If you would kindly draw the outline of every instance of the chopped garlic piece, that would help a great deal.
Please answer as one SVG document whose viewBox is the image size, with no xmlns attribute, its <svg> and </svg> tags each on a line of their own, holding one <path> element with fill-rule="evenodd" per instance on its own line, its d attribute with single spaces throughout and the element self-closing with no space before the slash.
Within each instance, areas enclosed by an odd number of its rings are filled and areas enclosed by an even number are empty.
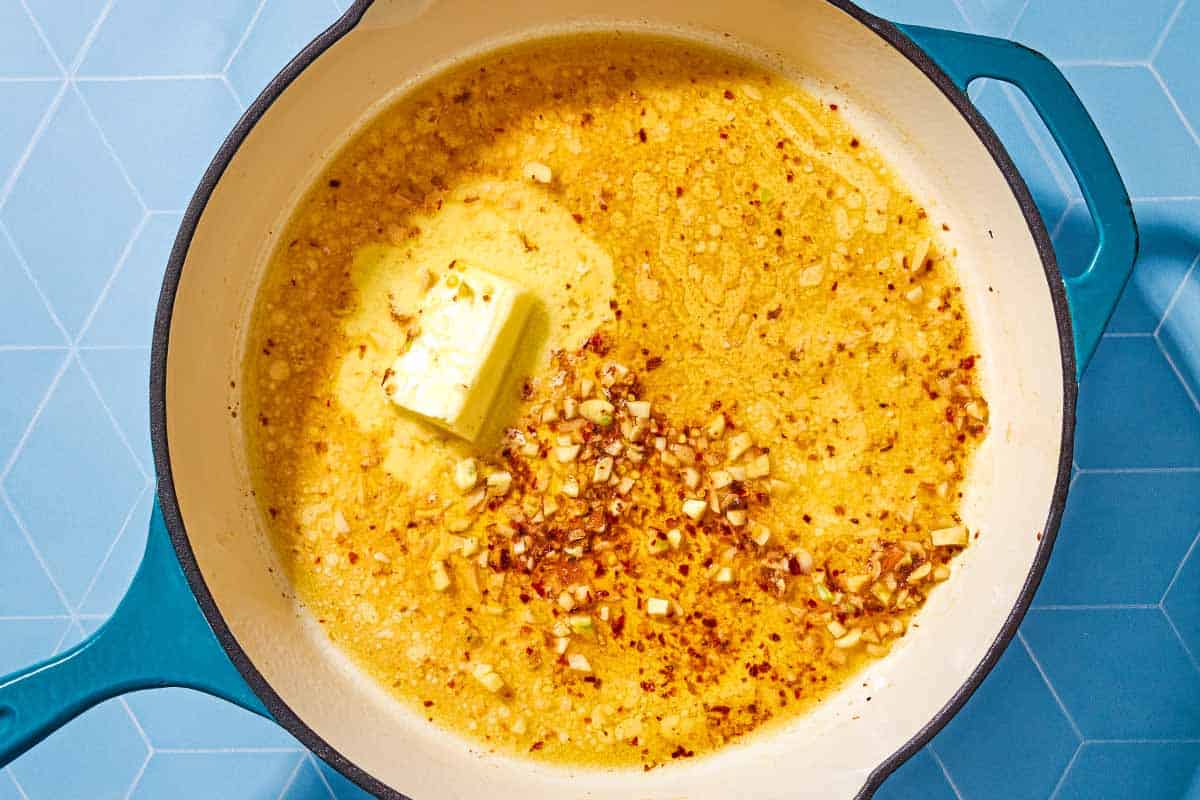
<svg viewBox="0 0 1200 800">
<path fill-rule="evenodd" d="M 690 489 L 694 489 L 699 486 L 701 478 L 699 471 L 692 467 L 687 467 L 682 472 L 684 483 Z"/>
<path fill-rule="evenodd" d="M 597 484 L 607 482 L 612 475 L 614 460 L 611 456 L 605 456 L 595 463 L 593 474 L 593 482 Z"/>
<path fill-rule="evenodd" d="M 582 417 L 590 422 L 606 427 L 612 423 L 613 419 L 614 406 L 608 401 L 596 398 L 585 400 L 579 404 L 579 412 Z"/>
<path fill-rule="evenodd" d="M 634 418 L 645 419 L 650 418 L 651 404 L 649 401 L 631 401 L 626 403 L 626 407 Z"/>
<path fill-rule="evenodd" d="M 591 672 L 592 670 L 590 663 L 584 655 L 579 653 L 572 653 L 567 658 L 570 669 L 582 672 Z"/>
<path fill-rule="evenodd" d="M 848 633 L 834 640 L 834 646 L 840 649 L 848 649 L 856 646 L 861 640 L 862 634 L 859 629 L 851 629 Z"/>
<path fill-rule="evenodd" d="M 503 496 L 508 493 L 511 487 L 513 478 L 510 472 L 504 471 L 496 471 L 491 473 L 487 476 L 486 483 L 489 490 L 495 494 Z"/>
<path fill-rule="evenodd" d="M 561 463 L 569 463 L 575 460 L 578 456 L 582 445 L 574 444 L 563 446 L 557 446 L 555 449 L 555 457 Z"/>
<path fill-rule="evenodd" d="M 734 479 L 730 472 L 723 470 L 715 470 L 710 475 L 710 479 L 715 489 L 722 489 L 727 487 L 732 483 Z"/>
<path fill-rule="evenodd" d="M 708 503 L 703 500 L 691 498 L 683 500 L 682 508 L 682 512 L 691 519 L 698 521 L 703 517 L 708 507 Z"/>
<path fill-rule="evenodd" d="M 767 544 L 771 537 L 771 531 L 767 526 L 757 523 L 752 526 L 751 537 L 755 544 L 761 547 Z"/>
<path fill-rule="evenodd" d="M 726 419 L 723 413 L 718 413 L 708 424 L 705 430 L 711 438 L 718 438 L 722 436 L 726 428 Z"/>
<path fill-rule="evenodd" d="M 723 566 L 718 571 L 715 577 L 716 582 L 724 584 L 728 584 L 734 582 L 734 576 L 731 568 L 727 566 Z"/>
<path fill-rule="evenodd" d="M 682 535 L 679 529 L 672 529 L 667 532 L 667 540 L 672 550 L 673 549 L 679 549 L 682 542 Z"/>
<path fill-rule="evenodd" d="M 743 455 L 752 447 L 753 443 L 752 439 L 748 433 L 744 432 L 740 432 L 729 439 L 728 448 L 728 460 L 735 461 Z"/>
<path fill-rule="evenodd" d="M 670 613 L 670 602 L 664 599 L 651 597 L 646 600 L 646 611 L 651 616 L 665 617 Z"/>
<path fill-rule="evenodd" d="M 432 585 L 435 590 L 441 592 L 446 591 L 449 587 L 451 582 L 450 577 L 443 563 L 436 561 L 431 570 L 432 580 Z"/>
<path fill-rule="evenodd" d="M 538 162 L 528 162 L 523 166 L 522 173 L 527 179 L 534 181 L 538 183 L 547 184 L 551 182 L 553 178 L 553 174 L 551 168 L 545 164 Z"/>
<path fill-rule="evenodd" d="M 334 532 L 340 535 L 350 532 L 350 527 L 345 517 L 341 511 L 339 509 L 333 513 Z"/>
<path fill-rule="evenodd" d="M 933 545 L 938 546 L 957 546 L 964 547 L 968 544 L 969 536 L 967 528 L 961 525 L 932 531 L 930 535 Z"/>
<path fill-rule="evenodd" d="M 455 467 L 454 476 L 454 483 L 461 491 L 466 492 L 474 488 L 478 480 L 478 469 L 477 462 L 472 458 L 465 458 L 458 462 Z"/>
<path fill-rule="evenodd" d="M 764 453 L 748 461 L 746 465 L 746 474 L 748 478 L 754 479 L 766 477 L 770 472 L 769 456 Z"/>
<path fill-rule="evenodd" d="M 504 680 L 494 670 L 491 665 L 483 663 L 475 664 L 472 670 L 473 677 L 482 685 L 491 692 L 496 693 L 500 691 L 504 686 Z"/>
<path fill-rule="evenodd" d="M 729 509 L 725 515 L 728 522 L 735 527 L 740 527 L 745 525 L 747 521 L 747 516 L 745 511 L 741 509 Z"/>
</svg>

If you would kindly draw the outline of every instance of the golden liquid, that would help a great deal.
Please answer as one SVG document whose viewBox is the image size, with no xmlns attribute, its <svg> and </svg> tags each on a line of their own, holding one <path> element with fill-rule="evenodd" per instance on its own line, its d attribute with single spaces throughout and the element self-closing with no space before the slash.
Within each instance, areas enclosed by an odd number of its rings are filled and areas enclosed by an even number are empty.
<svg viewBox="0 0 1200 800">
<path fill-rule="evenodd" d="M 973 372 L 974 350 L 951 257 L 939 240 L 940 226 L 833 104 L 758 66 L 700 46 L 634 36 L 599 35 L 542 42 L 492 54 L 423 84 L 380 114 L 337 155 L 290 220 L 258 300 L 244 376 L 255 485 L 276 546 L 299 598 L 357 663 L 422 715 L 485 746 L 561 762 L 649 767 L 702 753 L 820 702 L 868 659 L 885 654 L 957 549 L 932 546 L 929 533 L 958 523 L 959 488 L 987 416 Z M 506 548 L 504 508 L 469 511 L 451 479 L 456 462 L 469 455 L 498 464 L 504 428 L 563 398 L 552 353 L 575 351 L 598 331 L 612 350 L 580 370 L 618 361 L 635 372 L 642 397 L 681 429 L 708 424 L 718 409 L 770 454 L 770 498 L 751 518 L 772 531 L 769 545 L 730 548 L 727 536 L 697 532 L 679 552 L 650 555 L 625 531 L 630 567 L 592 571 L 588 560 L 553 579 L 587 581 L 596 633 L 571 637 L 571 651 L 586 655 L 591 673 L 569 669 L 553 648 L 553 627 L 565 618 L 556 586 L 543 598 L 520 569 L 496 570 L 453 552 L 456 535 Z M 489 432 L 477 447 L 458 441 L 392 406 L 379 387 L 407 335 L 403 324 L 431 277 L 457 259 L 511 278 L 541 301 Z M 680 477 L 634 489 L 646 526 L 671 523 Z M 811 553 L 813 569 L 800 574 L 763 571 L 766 553 Z M 669 598 L 678 610 L 665 620 L 646 613 L 647 597 Z M 442 593 L 430 587 L 431 562 L 445 563 L 452 586 Z M 480 663 L 502 676 L 503 689 L 494 693 L 472 675 Z M 531 162 L 550 166 L 554 179 L 543 185 L 524 175 Z M 731 566 L 733 583 L 714 584 L 712 564 Z M 864 633 L 854 647 L 835 646 L 843 628 Z"/>
</svg>

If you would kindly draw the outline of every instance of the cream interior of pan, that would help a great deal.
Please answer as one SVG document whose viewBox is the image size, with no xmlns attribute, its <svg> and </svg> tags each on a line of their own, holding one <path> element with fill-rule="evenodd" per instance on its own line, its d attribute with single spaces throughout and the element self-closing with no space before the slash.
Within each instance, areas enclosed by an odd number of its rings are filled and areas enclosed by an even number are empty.
<svg viewBox="0 0 1200 800">
<path fill-rule="evenodd" d="M 415 797 L 468 797 L 486 781 L 492 796 L 715 797 L 728 795 L 834 797 L 854 795 L 877 765 L 919 731 L 968 679 L 999 632 L 1030 572 L 1054 488 L 1060 455 L 1063 385 L 1055 316 L 1040 257 L 1007 181 L 978 137 L 942 93 L 909 61 L 847 13 L 818 0 L 790 3 L 650 2 L 484 3 L 457 0 L 420 4 L 380 1 L 357 28 L 322 56 L 275 102 L 235 156 L 202 216 L 184 266 L 172 318 L 167 373 L 167 434 L 182 517 L 203 575 L 221 614 L 253 664 L 302 721 L 338 751 L 382 782 Z M 977 455 L 963 511 L 969 526 L 984 533 L 956 563 L 955 575 L 931 597 L 903 645 L 809 715 L 785 727 L 702 759 L 645 773 L 568 770 L 473 752 L 464 740 L 432 728 L 394 701 L 336 652 L 274 576 L 255 501 L 249 495 L 240 424 L 228 412 L 239 401 L 229 384 L 238 374 L 245 325 L 275 234 L 323 161 L 378 104 L 445 64 L 500 44 L 579 29 L 641 29 L 707 40 L 757 58 L 842 96 L 853 125 L 885 153 L 905 182 L 949 220 L 982 360 L 993 431 Z"/>
</svg>

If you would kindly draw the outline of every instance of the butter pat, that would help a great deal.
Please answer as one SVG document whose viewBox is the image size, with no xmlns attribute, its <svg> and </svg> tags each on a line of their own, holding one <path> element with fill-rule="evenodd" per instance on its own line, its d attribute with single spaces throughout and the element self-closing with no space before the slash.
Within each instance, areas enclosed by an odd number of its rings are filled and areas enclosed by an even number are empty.
<svg viewBox="0 0 1200 800">
<path fill-rule="evenodd" d="M 415 319 L 419 329 L 408 350 L 398 357 L 382 387 L 392 402 L 467 440 L 474 440 L 482 428 L 516 349 L 532 306 L 532 296 L 516 284 L 479 269 L 454 265 L 429 289 Z"/>
</svg>

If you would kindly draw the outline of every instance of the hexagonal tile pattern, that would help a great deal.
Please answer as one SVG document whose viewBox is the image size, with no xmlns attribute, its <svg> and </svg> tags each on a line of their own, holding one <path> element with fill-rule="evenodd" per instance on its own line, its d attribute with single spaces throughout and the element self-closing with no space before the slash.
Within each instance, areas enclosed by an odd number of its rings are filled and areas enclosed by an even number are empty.
<svg viewBox="0 0 1200 800">
<path fill-rule="evenodd" d="M 1194 541 L 1189 555 L 1181 565 L 1174 582 L 1165 596 L 1163 602 L 1164 610 L 1194 662 L 1200 667 L 1200 546 Z"/>
<path fill-rule="evenodd" d="M 1040 799 L 1048 796 L 1078 745 L 1079 739 L 1024 647 L 1015 642 L 1006 651 L 987 680 L 959 713 L 934 740 L 936 750 L 964 797 L 986 797 L 995 792 L 997 776 L 1004 774 L 1005 797 Z M 1019 772 L 1007 769 L 1013 762 L 1021 765 Z M 1037 726 L 1030 725 L 1030 720 L 1038 720 Z"/>
<path fill-rule="evenodd" d="M 4 183 L 29 145 L 32 136 L 49 108 L 52 100 L 63 88 L 63 83 L 56 81 L 33 81 L 29 82 L 10 82 L 0 83 L 0 107 L 5 108 L 5 125 L 0 128 L 0 187 Z"/>
<path fill-rule="evenodd" d="M 57 385 L 4 482 L 14 506 L 70 603 L 82 599 L 117 533 L 122 529 L 145 483 L 130 452 L 118 436 L 109 417 L 78 365 L 71 364 Z"/>
<path fill-rule="evenodd" d="M 116 274 L 87 330 L 82 334 L 81 343 L 86 347 L 110 347 L 149 346 L 152 338 L 154 317 L 164 272 L 180 221 L 180 215 L 154 213 L 149 216 Z"/>
<path fill-rule="evenodd" d="M 1085 737 L 1092 739 L 1157 739 L 1200 738 L 1200 675 L 1159 607 L 1146 608 L 1092 608 L 1031 611 L 1022 626 L 1022 632 L 1070 714 Z"/>
<path fill-rule="evenodd" d="M 0 345 L 0 673 L 45 657 L 95 631 L 116 605 L 140 559 L 153 497 L 146 397 L 149 335 L 159 283 L 179 218 L 179 211 L 234 117 L 296 51 L 346 8 L 347 0 L 225 0 L 167 4 L 154 0 L 0 0 Z M 1070 61 L 1065 71 L 1096 118 L 1132 191 L 1142 235 L 1142 256 L 1082 390 L 1072 493 L 1054 558 L 1019 641 L 930 749 L 920 752 L 886 782 L 877 797 L 989 798 L 1199 798 L 1200 546 L 1196 544 L 1200 465 L 1200 266 L 1200 75 L 1194 53 L 1200 33 L 1200 0 L 1160 0 L 1069 3 L 1052 0 L 867 0 L 868 9 L 894 19 L 1018 37 Z M 269 723 L 198 693 L 165 689 L 94 710 L 0 773 L 0 800 L 163 796 L 359 800 L 367 795 Z M 1094 250 L 1096 234 L 1065 162 L 1020 92 L 978 82 L 970 92 L 1003 140 L 1036 196 L 1066 273 L 1081 270 Z"/>
<path fill-rule="evenodd" d="M 89 81 L 80 87 L 104 133 L 149 207 L 158 210 L 184 209 L 203 171 L 241 111 L 224 81 L 218 79 L 168 80 L 149 81 Z"/>
<path fill-rule="evenodd" d="M 1076 436 L 1076 460 L 1081 468 L 1160 467 L 1200 467 L 1200 416 L 1186 390 L 1165 359 L 1153 337 L 1116 338 L 1106 337 L 1101 342 L 1081 383 Z"/>
<path fill-rule="evenodd" d="M 1116 333 L 1150 333 L 1158 329 L 1164 315 L 1176 297 L 1185 300 L 1179 293 L 1180 286 L 1200 250 L 1200 236 L 1195 229 L 1194 222 L 1200 215 L 1200 198 L 1177 201 L 1139 201 L 1134 206 L 1141 236 L 1141 246 L 1136 267 L 1107 330 Z M 1188 301 L 1194 305 L 1199 299 L 1192 289 L 1193 293 L 1183 304 L 1175 303 L 1186 314 Z"/>
<path fill-rule="evenodd" d="M 164 4 L 155 0 L 116 0 L 98 32 L 80 67 L 80 75 L 115 75 L 124 76 L 198 74 L 211 74 L 221 72 L 253 17 L 257 3 L 244 0 L 213 0 L 203 3 Z"/>
<path fill-rule="evenodd" d="M 303 755 L 297 751 L 245 753 L 155 752 L 130 797 L 134 800 L 158 800 L 167 796 L 179 800 L 208 800 L 214 797 L 278 797 L 294 774 Z"/>
<path fill-rule="evenodd" d="M 1083 473 L 1072 487 L 1052 559 L 1034 603 L 1038 605 L 1158 604 L 1200 527 L 1200 472 L 1172 473 L 1098 474 Z"/>
<path fill-rule="evenodd" d="M 1200 773 L 1196 770 L 1200 761 L 1200 742 L 1150 743 L 1146 742 L 1120 743 L 1089 742 L 1083 745 L 1056 796 L 1058 800 L 1117 800 L 1121 798 L 1145 797 L 1145 775 L 1156 776 L 1156 798 L 1194 798 L 1198 796 L 1194 790 L 1200 789 Z"/>
<path fill-rule="evenodd" d="M 24 0 L 59 58 L 66 65 L 73 65 L 87 36 L 99 20 L 99 16 L 106 5 L 105 0 Z"/>
<path fill-rule="evenodd" d="M 152 745 L 157 749 L 180 750 L 235 748 L 276 748 L 301 750 L 302 746 L 276 724 L 258 715 L 203 693 L 185 689 L 164 689 L 137 693 L 128 697 L 128 702 L 142 725 Z"/>
<path fill-rule="evenodd" d="M 1200 397 L 1200 268 L 1197 262 L 1173 299 L 1169 312 L 1165 317 L 1158 332 L 1159 341 L 1182 378 L 1189 387 L 1194 401 Z"/>
<path fill-rule="evenodd" d="M 1143 66 L 1084 65 L 1064 68 L 1064 73 L 1102 130 L 1131 195 L 1135 197 L 1166 196 L 1194 196 L 1200 183 L 1200 146 L 1149 69 Z M 1155 130 L 1155 147 L 1146 148 L 1144 134 L 1146 130 Z"/>
<path fill-rule="evenodd" d="M 90 710 L 36 746 L 9 768 L 30 800 L 124 800 L 149 751 L 129 715 L 119 700 L 110 700 Z M 78 775 L 86 770 L 87 782 L 79 780 Z"/>
<path fill-rule="evenodd" d="M 283 64 L 332 22 L 337 10 L 329 0 L 267 0 L 241 48 L 229 66 L 229 79 L 243 102 L 249 103 L 258 95 Z"/>
<path fill-rule="evenodd" d="M 1196 62 L 1195 43 L 1200 40 L 1200 6 L 1195 1 L 1184 3 L 1173 23 L 1154 61 L 1155 66 L 1187 119 L 1191 120 L 1194 131 L 1200 122 L 1200 81 L 1196 77 Z"/>
<path fill-rule="evenodd" d="M 68 331 L 74 334 L 82 327 L 143 213 L 141 204 L 127 183 L 121 169 L 79 97 L 72 91 L 67 92 L 20 174 L 0 214 L 4 225 Z M 62 222 L 71 219 L 71 236 L 63 235 Z"/>
<path fill-rule="evenodd" d="M 1151 52 L 1163 27 L 1163 22 L 1175 8 L 1178 0 L 1088 0 L 1064 3 L 1059 0 L 1031 0 L 1014 31 L 1013 37 L 1056 60 L 1087 60 L 1128 61 L 1145 59 Z M 1103 3 L 1104 13 L 1093 13 Z"/>
<path fill-rule="evenodd" d="M 0 0 L 0 76 L 15 78 L 24 78 L 61 75 L 61 73 L 45 43 L 35 27 L 33 18 L 26 12 L 19 0 Z"/>
</svg>

